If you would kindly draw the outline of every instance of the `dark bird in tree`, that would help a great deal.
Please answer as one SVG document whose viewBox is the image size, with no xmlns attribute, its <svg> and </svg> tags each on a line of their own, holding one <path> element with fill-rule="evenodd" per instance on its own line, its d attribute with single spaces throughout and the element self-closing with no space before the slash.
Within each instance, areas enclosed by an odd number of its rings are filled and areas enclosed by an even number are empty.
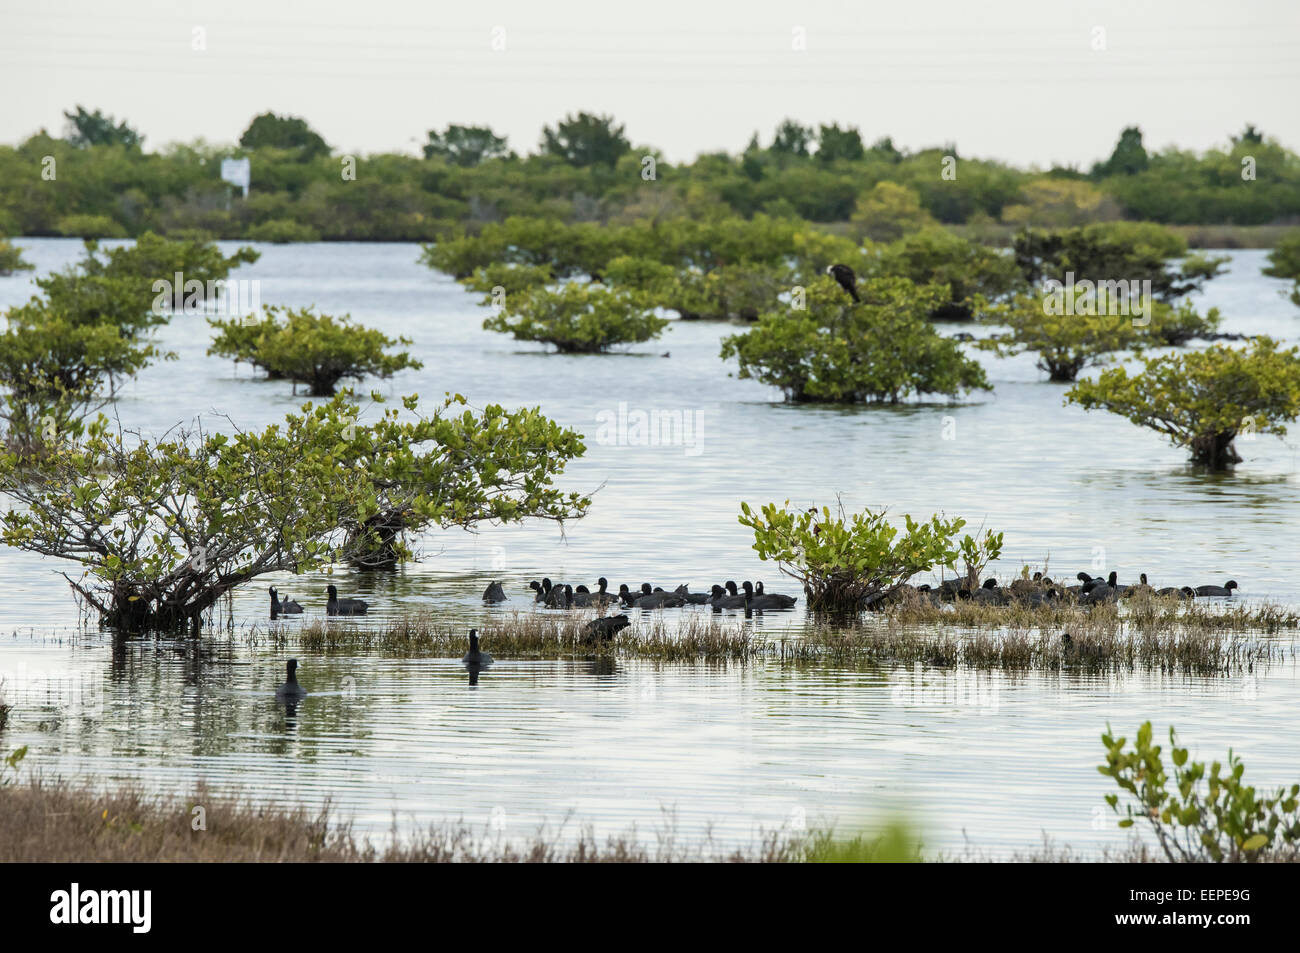
<svg viewBox="0 0 1300 953">
<path fill-rule="evenodd" d="M 827 274 L 833 277 L 840 286 L 850 295 L 854 302 L 861 302 L 856 287 L 856 275 L 851 267 L 839 263 L 830 265 L 827 269 Z"/>
</svg>

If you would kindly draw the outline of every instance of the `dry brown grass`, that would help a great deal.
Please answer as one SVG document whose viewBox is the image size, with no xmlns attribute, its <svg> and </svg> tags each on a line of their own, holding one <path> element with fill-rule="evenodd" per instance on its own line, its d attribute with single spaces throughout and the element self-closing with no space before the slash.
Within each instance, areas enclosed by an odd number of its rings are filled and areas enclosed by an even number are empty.
<svg viewBox="0 0 1300 953">
<path fill-rule="evenodd" d="M 659 836 L 652 848 L 630 835 L 599 841 L 587 830 L 569 838 L 542 831 L 519 844 L 476 832 L 463 823 L 429 828 L 378 846 L 354 833 L 349 824 L 335 819 L 330 810 L 261 806 L 239 799 L 219 797 L 201 789 L 185 800 L 151 796 L 129 787 L 100 792 L 83 786 L 37 779 L 0 788 L 0 863 L 124 862 L 129 863 L 186 862 L 336 863 L 341 862 L 499 863 L 792 862 L 804 859 L 811 843 L 805 838 L 770 834 L 748 849 L 725 849 L 705 838 L 702 844 L 685 845 L 669 833 Z M 203 807 L 205 830 L 192 830 L 195 806 Z"/>
<path fill-rule="evenodd" d="M 129 787 L 105 791 L 68 783 L 31 779 L 0 788 L 0 863 L 168 862 L 347 863 L 619 863 L 710 862 L 743 863 L 858 862 L 879 859 L 897 860 L 897 848 L 868 837 L 837 838 L 832 831 L 768 834 L 747 848 L 721 848 L 708 837 L 689 846 L 669 829 L 656 835 L 654 847 L 632 834 L 599 841 L 588 830 L 563 838 L 561 830 L 541 831 L 521 842 L 478 833 L 463 823 L 432 827 L 403 836 L 394 832 L 385 846 L 355 835 L 348 823 L 335 820 L 330 810 L 265 806 L 200 790 L 186 799 L 151 796 Z M 1163 856 L 1135 838 L 1126 845 L 1087 855 L 1068 846 L 1058 846 L 1045 836 L 1041 848 L 1000 853 L 974 847 L 936 853 L 927 858 L 934 862 L 1087 862 L 1164 863 Z M 1270 856 L 1271 861 L 1294 862 L 1300 858 L 1294 850 Z M 203 807 L 205 829 L 193 830 L 194 807 Z"/>
</svg>

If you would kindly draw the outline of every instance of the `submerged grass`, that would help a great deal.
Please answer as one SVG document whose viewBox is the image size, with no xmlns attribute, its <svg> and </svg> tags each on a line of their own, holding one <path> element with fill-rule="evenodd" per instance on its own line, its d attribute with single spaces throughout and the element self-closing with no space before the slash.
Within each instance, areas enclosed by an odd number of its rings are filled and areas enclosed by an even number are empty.
<svg viewBox="0 0 1300 953">
<path fill-rule="evenodd" d="M 1252 670 L 1295 653 L 1292 644 L 1267 637 L 1300 624 L 1299 614 L 1274 605 L 1211 604 L 1150 597 L 1116 605 L 991 606 L 968 602 L 933 605 L 916 599 L 841 626 L 810 622 L 805 629 L 776 635 L 705 612 L 645 615 L 611 641 L 592 641 L 583 628 L 595 613 L 540 614 L 523 612 L 482 621 L 478 629 L 485 649 L 498 658 L 551 658 L 571 655 L 636 657 L 668 661 L 773 659 L 796 662 L 828 661 L 838 664 L 918 664 L 969 667 L 982 670 L 1113 672 L 1141 669 L 1206 676 Z M 319 653 L 367 651 L 402 657 L 460 657 L 467 648 L 465 625 L 447 623 L 428 613 L 372 625 L 354 620 L 315 620 L 299 627 L 277 626 L 251 634 L 253 641 L 266 637 L 279 646 L 295 645 Z"/>
</svg>

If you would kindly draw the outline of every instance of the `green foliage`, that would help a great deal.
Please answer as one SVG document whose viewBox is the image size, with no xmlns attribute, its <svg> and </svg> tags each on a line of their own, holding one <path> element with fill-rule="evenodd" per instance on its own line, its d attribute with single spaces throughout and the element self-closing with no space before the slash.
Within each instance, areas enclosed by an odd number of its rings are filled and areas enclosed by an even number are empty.
<svg viewBox="0 0 1300 953">
<path fill-rule="evenodd" d="M 271 219 L 252 226 L 247 230 L 247 235 L 250 240 L 281 244 L 301 242 L 316 242 L 320 240 L 320 234 L 313 226 L 286 219 Z"/>
<path fill-rule="evenodd" d="M 308 161 L 315 158 L 329 155 L 330 149 L 321 136 L 313 130 L 303 118 L 276 115 L 270 111 L 256 116 L 241 136 L 239 142 L 245 149 L 263 149 L 268 148 L 291 151 L 299 161 Z"/>
<path fill-rule="evenodd" d="M 1109 222 L 1052 232 L 1040 232 L 1027 228 L 1016 235 L 1013 245 L 1016 260 L 1028 282 L 1034 285 L 1048 279 L 1064 282 L 1071 272 L 1075 281 L 1151 281 L 1151 293 L 1161 301 L 1172 301 L 1200 289 L 1204 282 L 1216 276 L 1228 259 L 1193 255 L 1186 258 L 1175 268 L 1168 259 L 1183 257 L 1187 251 L 1185 240 L 1163 227 L 1149 223 Z"/>
<path fill-rule="evenodd" d="M 807 158 L 809 154 L 809 146 L 814 140 L 814 133 L 811 127 L 805 126 L 795 120 L 787 118 L 777 127 L 769 151 L 775 154 Z"/>
<path fill-rule="evenodd" d="M 460 281 L 469 289 L 491 295 L 499 288 L 503 294 L 511 295 L 549 284 L 552 280 L 550 267 L 540 265 L 519 265 L 500 262 L 495 262 L 485 267 L 480 267 L 470 276 Z"/>
<path fill-rule="evenodd" d="M 422 147 L 425 159 L 440 157 L 454 165 L 462 167 L 475 167 L 486 159 L 508 156 L 507 138 L 496 136 L 489 127 L 450 125 L 441 134 L 431 129 L 427 134 L 427 143 Z"/>
<path fill-rule="evenodd" d="M 6 239 L 0 238 L 0 277 L 12 275 L 15 271 L 33 270 L 34 266 L 23 258 L 21 249 Z"/>
<path fill-rule="evenodd" d="M 706 272 L 691 268 L 678 272 L 671 283 L 659 286 L 658 304 L 677 311 L 683 318 L 695 319 L 755 321 L 763 311 L 777 307 L 781 295 L 790 292 L 793 280 L 789 270 L 772 266 L 746 263 L 720 266 Z"/>
<path fill-rule="evenodd" d="M 116 124 L 112 117 L 104 114 L 99 110 L 88 112 L 83 106 L 77 105 L 74 112 L 64 112 L 68 127 L 66 141 L 78 148 L 87 148 L 93 146 L 119 146 L 138 149 L 142 143 L 142 137 L 124 121 Z"/>
<path fill-rule="evenodd" d="M 946 520 L 937 515 L 922 523 L 905 516 L 905 532 L 887 523 L 884 512 L 863 511 L 847 517 L 841 506 L 834 518 L 828 508 L 791 511 L 788 500 L 784 505 L 766 504 L 757 514 L 746 502 L 741 505 L 740 523 L 754 531 L 754 549 L 763 561 L 775 561 L 782 572 L 802 582 L 810 611 L 853 611 L 878 604 L 916 575 L 937 566 L 950 566 L 958 555 L 954 537 L 966 523 L 960 519 Z"/>
<path fill-rule="evenodd" d="M 64 236 L 90 239 L 107 238 L 123 238 L 127 236 L 127 231 L 123 226 L 108 216 L 89 214 L 75 214 L 62 217 L 54 224 L 54 230 Z"/>
<path fill-rule="evenodd" d="M 1220 470 L 1240 460 L 1233 443 L 1238 433 L 1286 434 L 1286 423 L 1300 414 L 1300 348 L 1281 349 L 1271 338 L 1261 337 L 1242 350 L 1215 345 L 1202 351 L 1146 359 L 1144 372 L 1130 376 L 1122 367 L 1105 371 L 1094 381 L 1081 381 L 1067 393 L 1067 400 L 1088 409 L 1102 409 L 1122 415 L 1134 423 L 1164 433 L 1177 445 L 1189 448 L 1194 462 Z"/>
<path fill-rule="evenodd" d="M 1001 556 L 1003 544 L 1003 533 L 986 530 L 983 536 L 977 538 L 965 533 L 958 544 L 958 551 L 965 571 L 966 587 L 973 592 L 980 584 L 980 577 L 988 564 Z"/>
<path fill-rule="evenodd" d="M 839 160 L 854 162 L 862 159 L 866 152 L 858 128 L 851 125 L 842 130 L 836 122 L 829 125 L 819 125 L 817 157 L 821 162 L 831 162 Z"/>
<path fill-rule="evenodd" d="M 1003 222 L 1025 226 L 1036 225 L 1042 227 L 1073 227 L 1118 217 L 1119 210 L 1118 203 L 1095 184 L 1087 181 L 1063 179 L 1037 179 L 1024 183 L 1015 204 L 1004 207 L 1001 218 Z"/>
<path fill-rule="evenodd" d="M 19 766 L 28 753 L 28 746 L 24 745 L 12 751 L 4 758 L 3 767 L 0 771 L 0 786 L 8 786 L 16 783 Z"/>
<path fill-rule="evenodd" d="M 946 287 L 934 285 L 918 286 L 902 278 L 872 279 L 858 284 L 861 303 L 853 303 L 835 281 L 823 275 L 805 288 L 805 310 L 795 310 L 795 299 L 788 306 L 763 313 L 752 330 L 723 340 L 722 356 L 739 360 L 739 375 L 781 388 L 787 400 L 833 402 L 897 402 L 911 395 L 936 393 L 953 396 L 964 390 L 990 387 L 979 364 L 963 355 L 957 342 L 939 335 L 926 317 L 949 297 Z"/>
<path fill-rule="evenodd" d="M 84 573 L 68 582 L 107 624 L 133 630 L 197 627 L 202 615 L 231 589 L 269 571 L 303 572 L 386 547 L 407 554 L 396 537 L 426 527 L 470 527 L 484 521 L 511 522 L 528 518 L 564 519 L 582 515 L 590 501 L 552 486 L 568 461 L 585 451 L 579 437 L 532 409 L 509 412 L 496 405 L 472 412 L 459 395 L 448 397 L 430 416 L 411 419 L 388 407 L 373 424 L 361 423 L 361 408 L 341 394 L 259 432 L 212 433 L 200 426 L 174 429 L 162 441 L 113 430 L 102 416 L 88 427 L 83 440 L 32 471 L 13 455 L 0 456 L 0 488 L 10 496 L 12 508 L 0 516 L 0 539 L 7 545 L 75 563 Z M 417 398 L 407 397 L 402 406 L 408 415 L 418 411 Z"/>
<path fill-rule="evenodd" d="M 1149 721 L 1141 724 L 1132 748 L 1126 751 L 1127 739 L 1113 737 L 1109 725 L 1101 740 L 1106 749 L 1106 764 L 1097 767 L 1128 796 L 1119 826 L 1126 829 L 1143 820 L 1149 825 L 1169 862 L 1252 862 L 1269 860 L 1274 853 L 1284 855 L 1300 842 L 1300 785 L 1278 788 L 1271 796 L 1243 783 L 1244 765 L 1230 749 L 1226 763 L 1190 761 L 1188 749 L 1178 747 L 1174 727 L 1169 728 L 1171 773 L 1165 762 L 1162 746 L 1152 744 L 1152 726 Z M 1110 794 L 1105 799 L 1115 813 L 1120 814 L 1119 795 Z"/>
<path fill-rule="evenodd" d="M 244 135 L 244 149 L 256 149 L 253 193 L 231 203 L 229 186 L 219 179 L 220 162 L 232 149 L 199 141 L 147 153 L 134 146 L 109 145 L 81 149 L 41 132 L 17 146 L 0 146 L 0 234 L 49 235 L 68 216 L 96 216 L 66 226 L 77 234 L 118 234 L 204 232 L 223 238 L 248 237 L 250 227 L 279 219 L 314 228 L 326 240 L 394 240 L 426 242 L 514 217 L 617 222 L 749 218 L 761 213 L 837 224 L 850 220 L 857 202 L 883 181 L 913 191 L 922 211 L 942 224 L 1006 221 L 1055 226 L 1113 217 L 1182 223 L 1267 222 L 1300 216 L 1300 158 L 1273 140 L 1246 140 L 1198 154 L 1172 149 L 1150 156 L 1146 170 L 1091 180 L 1096 192 L 1058 170 L 1039 172 L 963 156 L 957 180 L 942 180 L 936 171 L 948 149 L 906 152 L 885 137 L 864 151 L 855 128 L 820 127 L 812 155 L 813 129 L 795 120 L 772 152 L 757 145 L 738 154 L 711 153 L 672 167 L 661 161 L 657 181 L 645 182 L 621 127 L 604 117 L 570 118 L 550 130 L 553 141 L 537 155 L 494 159 L 498 138 L 480 126 L 449 127 L 428 141 L 432 158 L 390 153 L 365 156 L 365 176 L 345 182 L 322 140 L 300 120 L 264 115 Z M 58 161 L 58 189 L 30 189 L 31 174 L 48 155 Z M 1258 163 L 1258 178 L 1244 181 L 1242 161 Z"/>
<path fill-rule="evenodd" d="M 539 287 L 522 293 L 506 296 L 504 306 L 483 322 L 484 329 L 512 334 L 516 340 L 543 342 L 554 345 L 561 353 L 600 353 L 618 345 L 638 343 L 657 338 L 669 321 L 656 315 L 643 293 L 608 288 L 603 285 L 569 283 L 552 290 Z"/>
<path fill-rule="evenodd" d="M 177 242 L 146 233 L 132 246 L 111 249 L 101 254 L 96 243 L 88 241 L 84 258 L 74 267 L 36 280 L 42 294 L 7 313 L 7 330 L 0 337 L 0 383 L 4 404 L 0 415 L 9 424 L 6 439 L 11 448 L 30 454 L 57 444 L 82 418 L 111 400 L 118 382 L 134 375 L 162 354 L 146 338 L 147 332 L 168 320 L 168 308 L 182 301 L 172 301 L 176 273 L 191 275 L 200 304 L 212 279 L 223 279 L 238 262 L 255 260 L 257 254 L 246 248 L 227 258 L 213 245 L 200 242 Z"/>
<path fill-rule="evenodd" d="M 1124 128 L 1110 158 L 1104 162 L 1094 166 L 1093 174 L 1094 178 L 1102 178 L 1110 176 L 1130 176 L 1147 169 L 1149 164 L 1148 156 L 1143 144 L 1141 131 L 1137 126 Z"/>
<path fill-rule="evenodd" d="M 540 148 L 544 153 L 557 157 L 574 166 L 583 167 L 597 165 L 614 166 L 620 157 L 629 150 L 630 144 L 624 134 L 624 126 L 615 124 L 613 117 L 579 112 L 576 116 L 570 115 L 558 122 L 555 127 L 544 126 Z"/>
<path fill-rule="evenodd" d="M 911 188 L 894 182 L 881 181 L 859 198 L 851 220 L 860 234 L 877 241 L 893 241 L 934 223 L 933 217 L 921 205 L 919 195 Z"/>
<path fill-rule="evenodd" d="M 242 247 L 226 257 L 215 243 L 201 239 L 171 239 L 146 231 L 132 244 L 101 251 L 96 242 L 88 242 L 80 268 L 89 276 L 128 280 L 134 286 L 149 287 L 154 297 L 153 311 L 161 311 L 168 307 L 194 309 L 219 295 L 219 284 L 227 279 L 231 271 L 243 264 L 255 263 L 261 255 L 251 247 Z M 37 281 L 48 294 L 53 294 L 47 284 Z"/>
<path fill-rule="evenodd" d="M 1294 284 L 1290 293 L 1290 300 L 1300 307 L 1300 232 L 1294 232 L 1282 239 L 1270 252 L 1268 257 L 1269 265 L 1262 269 L 1264 274 L 1273 277 L 1293 280 Z"/>
<path fill-rule="evenodd" d="M 398 344 L 411 344 L 407 338 L 392 339 L 377 330 L 353 324 L 349 316 L 336 317 L 317 313 L 311 308 L 295 309 L 271 306 L 262 319 L 251 322 L 240 319 L 209 319 L 209 324 L 218 331 L 208 353 L 248 361 L 267 370 L 270 375 L 307 384 L 311 396 L 331 396 L 342 379 L 372 376 L 386 379 L 402 369 L 423 367 L 406 352 L 391 354 L 386 350 Z"/>
<path fill-rule="evenodd" d="M 869 271 L 871 275 L 904 277 L 917 284 L 946 284 L 950 290 L 949 301 L 939 307 L 931 316 L 938 319 L 970 319 L 978 299 L 1000 300 L 1023 285 L 1023 280 L 1013 258 L 995 249 L 962 238 L 943 228 L 929 227 L 887 245 L 876 247 Z"/>
<path fill-rule="evenodd" d="M 1083 369 L 1108 362 L 1115 353 L 1149 347 L 1181 344 L 1194 337 L 1208 335 L 1217 329 L 1221 318 L 1216 308 L 1201 316 L 1188 301 L 1176 307 L 1157 301 L 1151 302 L 1151 313 L 1147 317 L 1135 308 L 1118 309 L 1112 301 L 1103 313 L 1090 314 L 1091 307 L 1085 307 L 1084 292 L 1076 288 L 1074 314 L 1050 307 L 1044 298 L 1026 295 L 984 307 L 984 320 L 1006 328 L 979 341 L 977 347 L 1006 356 L 1026 352 L 1038 354 L 1037 366 L 1055 382 L 1073 382 Z"/>
</svg>

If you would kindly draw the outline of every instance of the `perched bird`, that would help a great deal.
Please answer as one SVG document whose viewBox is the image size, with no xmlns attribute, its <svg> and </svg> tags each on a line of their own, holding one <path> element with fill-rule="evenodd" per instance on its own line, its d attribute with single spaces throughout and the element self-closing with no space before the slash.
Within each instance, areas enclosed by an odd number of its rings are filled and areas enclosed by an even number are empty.
<svg viewBox="0 0 1300 953">
<path fill-rule="evenodd" d="M 494 661 L 491 655 L 481 650 L 477 629 L 471 629 L 469 633 L 469 650 L 462 659 L 463 664 L 474 666 L 484 666 L 489 665 Z"/>
<path fill-rule="evenodd" d="M 1197 596 L 1206 597 L 1232 597 L 1232 590 L 1239 588 L 1238 582 L 1229 579 L 1224 586 L 1207 585 L 1196 587 L 1194 591 Z"/>
<path fill-rule="evenodd" d="M 836 281 L 851 297 L 854 302 L 861 302 L 856 287 L 856 275 L 852 268 L 846 265 L 837 263 L 829 266 L 826 273 L 833 277 Z"/>
<path fill-rule="evenodd" d="M 276 698 L 283 699 L 301 698 L 308 692 L 299 684 L 296 678 L 296 669 L 299 661 L 295 658 L 291 658 L 286 661 L 287 681 L 276 689 Z"/>
<path fill-rule="evenodd" d="M 508 598 L 500 581 L 493 581 L 485 590 L 482 597 L 483 601 L 488 602 L 495 603 L 508 600 Z"/>
<path fill-rule="evenodd" d="M 596 618 L 585 625 L 585 631 L 590 638 L 597 638 L 603 641 L 611 640 L 617 633 L 630 626 L 629 617 L 625 614 Z"/>
<path fill-rule="evenodd" d="M 333 616 L 337 615 L 350 616 L 367 614 L 368 603 L 363 600 L 355 598 L 349 598 L 339 599 L 335 585 L 331 584 L 327 586 L 328 599 L 327 604 L 327 615 Z"/>
</svg>

